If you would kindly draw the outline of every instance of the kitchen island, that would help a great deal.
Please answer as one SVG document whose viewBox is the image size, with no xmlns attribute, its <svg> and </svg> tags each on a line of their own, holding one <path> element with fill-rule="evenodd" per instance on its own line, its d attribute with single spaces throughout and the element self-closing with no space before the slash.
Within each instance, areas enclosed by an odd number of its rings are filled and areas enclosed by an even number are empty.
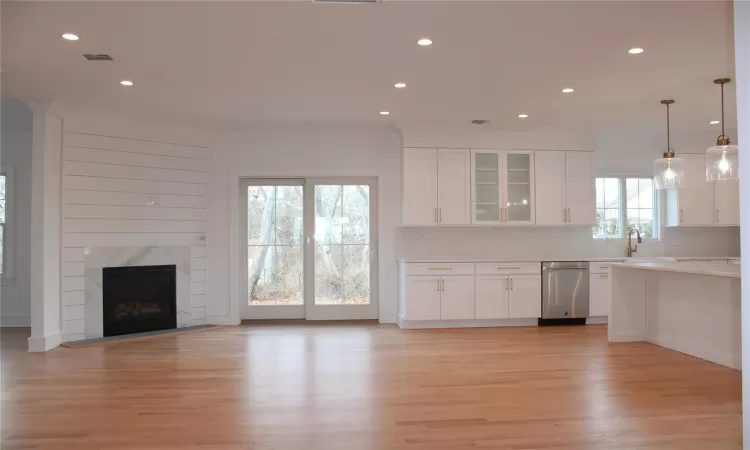
<svg viewBox="0 0 750 450">
<path fill-rule="evenodd" d="M 614 263 L 610 268 L 611 308 L 608 329 L 609 342 L 632 342 L 645 341 L 736 369 L 741 369 L 740 265 L 719 266 L 703 262 L 685 261 L 681 262 L 648 262 Z"/>
</svg>

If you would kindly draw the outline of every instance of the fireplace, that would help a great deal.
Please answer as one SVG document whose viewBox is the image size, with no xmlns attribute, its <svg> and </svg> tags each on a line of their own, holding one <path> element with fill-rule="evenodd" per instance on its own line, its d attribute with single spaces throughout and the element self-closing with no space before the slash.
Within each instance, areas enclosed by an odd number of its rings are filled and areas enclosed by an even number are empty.
<svg viewBox="0 0 750 450">
<path fill-rule="evenodd" d="M 158 265 L 151 266 L 108 267 L 102 268 L 103 294 L 102 312 L 103 320 L 103 336 L 111 336 L 177 328 L 176 297 L 176 265 Z"/>
</svg>

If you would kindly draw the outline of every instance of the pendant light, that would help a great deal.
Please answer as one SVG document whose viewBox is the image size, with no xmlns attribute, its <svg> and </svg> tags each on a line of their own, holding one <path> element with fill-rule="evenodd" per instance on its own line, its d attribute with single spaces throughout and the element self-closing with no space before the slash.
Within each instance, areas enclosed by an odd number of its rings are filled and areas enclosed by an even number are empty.
<svg viewBox="0 0 750 450">
<path fill-rule="evenodd" d="M 721 118 L 722 134 L 718 137 L 716 146 L 708 148 L 705 153 L 706 167 L 706 181 L 720 181 L 738 179 L 739 175 L 738 146 L 734 145 L 730 145 L 730 141 L 725 132 L 724 105 L 724 84 L 731 82 L 730 78 L 715 79 L 713 83 L 721 85 L 721 105 L 722 111 Z"/>
<path fill-rule="evenodd" d="M 670 135 L 670 121 L 669 108 L 671 104 L 676 102 L 673 100 L 663 100 L 659 103 L 666 105 L 667 113 L 667 148 L 662 157 L 654 161 L 654 178 L 656 189 L 667 189 L 681 187 L 685 185 L 684 159 L 676 158 L 671 146 Z"/>
</svg>

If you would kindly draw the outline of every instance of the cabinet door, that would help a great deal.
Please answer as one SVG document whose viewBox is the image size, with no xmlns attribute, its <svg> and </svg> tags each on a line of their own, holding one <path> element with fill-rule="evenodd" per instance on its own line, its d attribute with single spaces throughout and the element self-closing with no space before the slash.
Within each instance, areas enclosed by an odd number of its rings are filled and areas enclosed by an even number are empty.
<svg viewBox="0 0 750 450">
<path fill-rule="evenodd" d="M 501 223 L 502 216 L 501 211 L 502 198 L 501 189 L 501 154 L 496 151 L 490 151 L 472 150 L 472 223 L 486 224 Z"/>
<path fill-rule="evenodd" d="M 437 204 L 438 182 L 437 149 L 405 148 L 404 153 L 403 176 L 403 224 L 415 226 L 437 226 Z"/>
<path fill-rule="evenodd" d="M 589 316 L 596 317 L 607 316 L 608 318 L 610 307 L 610 295 L 608 274 L 590 274 L 589 287 L 590 294 L 589 303 Z"/>
<path fill-rule="evenodd" d="M 567 223 L 574 225 L 595 225 L 595 179 L 593 169 L 593 152 L 566 152 L 566 157 L 565 171 L 566 191 L 567 215 Z"/>
<path fill-rule="evenodd" d="M 715 221 L 714 196 L 714 188 L 713 183 L 705 181 L 705 157 L 702 155 L 680 155 L 685 161 L 685 172 L 686 180 L 685 187 L 679 188 L 676 193 L 676 200 L 679 206 L 677 213 L 680 219 L 678 223 L 683 226 L 702 226 L 713 225 Z"/>
<path fill-rule="evenodd" d="M 465 225 L 470 223 L 470 187 L 471 183 L 470 164 L 470 151 L 458 149 L 438 149 L 438 225 Z"/>
<path fill-rule="evenodd" d="M 475 315 L 474 275 L 462 275 L 460 276 L 449 276 L 441 277 L 441 295 L 440 320 L 474 319 Z"/>
<path fill-rule="evenodd" d="M 565 191 L 565 152 L 559 151 L 536 151 L 534 163 L 535 168 L 536 192 L 535 213 L 537 225 L 565 225 L 566 196 Z"/>
<path fill-rule="evenodd" d="M 404 320 L 440 320 L 440 278 L 436 276 L 406 276 L 405 303 L 405 309 Z"/>
<path fill-rule="evenodd" d="M 542 293 L 541 284 L 541 275 L 514 275 L 509 278 L 510 283 L 509 298 L 509 318 L 537 318 L 541 317 L 541 297 Z"/>
<path fill-rule="evenodd" d="M 534 151 L 505 151 L 503 157 L 503 177 L 502 175 L 503 185 L 505 216 L 505 223 L 528 224 L 534 224 L 535 218 L 534 200 L 535 196 L 534 175 Z"/>
<path fill-rule="evenodd" d="M 475 278 L 475 319 L 504 319 L 508 318 L 508 301 L 509 285 L 508 276 L 500 275 L 477 275 Z"/>
<path fill-rule="evenodd" d="M 719 225 L 740 225 L 739 186 L 739 180 L 727 180 L 725 181 L 718 181 L 714 182 L 715 203 L 715 223 Z"/>
</svg>

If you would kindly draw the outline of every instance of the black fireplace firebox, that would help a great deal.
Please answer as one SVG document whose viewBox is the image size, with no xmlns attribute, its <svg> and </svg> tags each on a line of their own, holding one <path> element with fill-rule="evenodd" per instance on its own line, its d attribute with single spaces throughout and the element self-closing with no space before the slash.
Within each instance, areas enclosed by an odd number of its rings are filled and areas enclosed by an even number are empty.
<svg viewBox="0 0 750 450">
<path fill-rule="evenodd" d="M 176 328 L 176 265 L 160 265 L 158 266 L 139 266 L 103 268 L 103 333 L 104 337 Z"/>
</svg>

